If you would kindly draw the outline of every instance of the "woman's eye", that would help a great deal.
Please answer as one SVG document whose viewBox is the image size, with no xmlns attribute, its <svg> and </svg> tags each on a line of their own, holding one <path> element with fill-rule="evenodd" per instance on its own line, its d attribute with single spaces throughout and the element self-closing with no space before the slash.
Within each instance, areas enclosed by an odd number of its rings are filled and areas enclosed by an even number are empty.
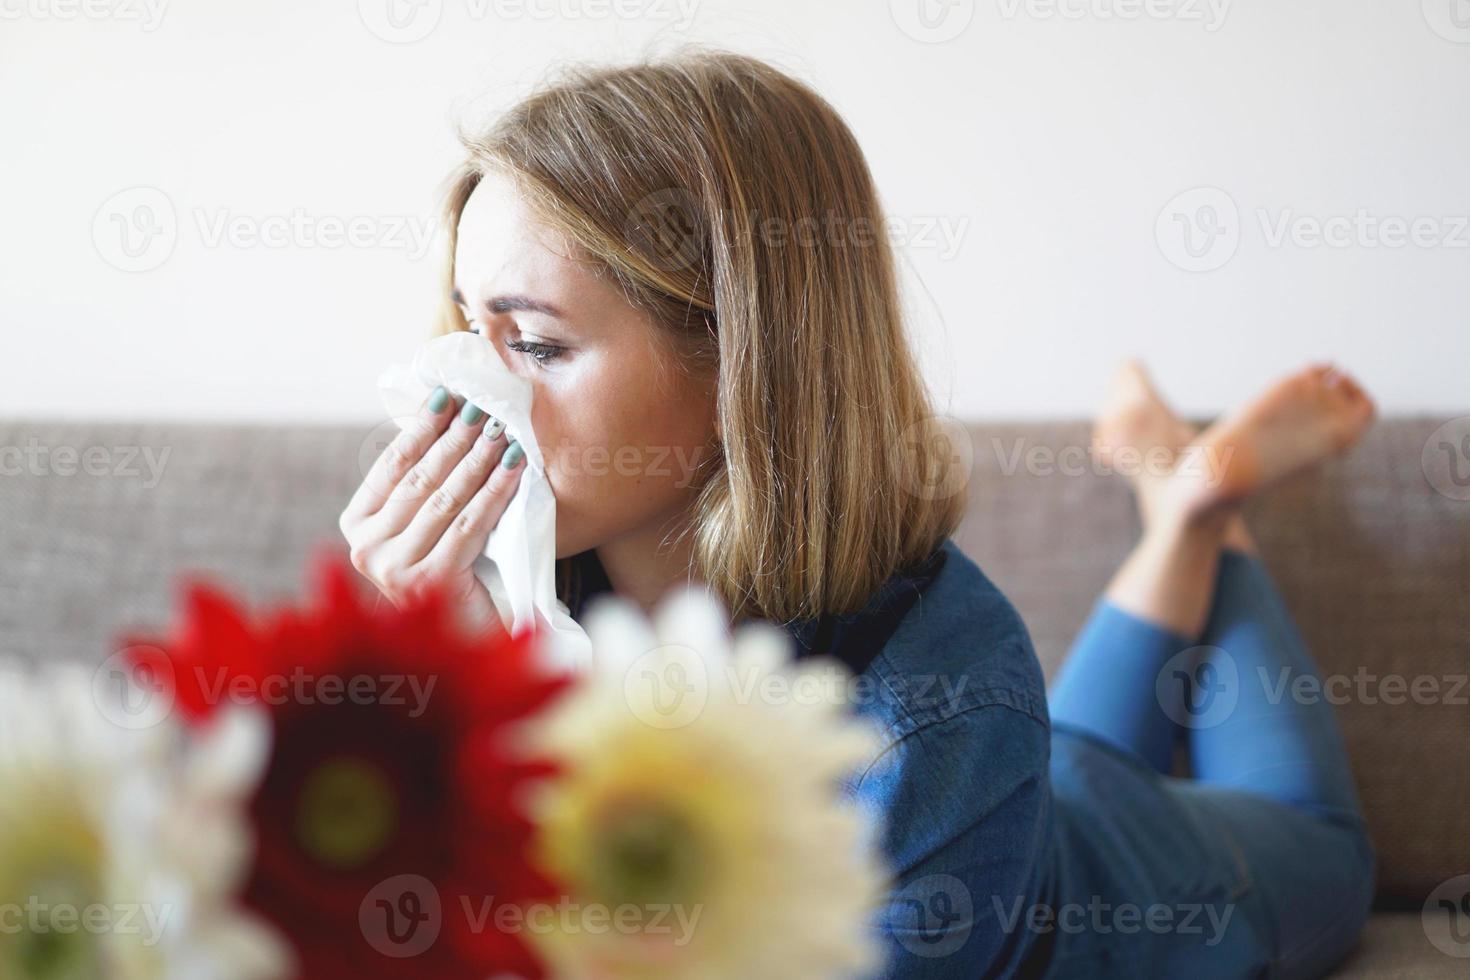
<svg viewBox="0 0 1470 980">
<path fill-rule="evenodd" d="M 552 345 L 520 340 L 506 340 L 506 347 L 511 350 L 529 355 L 540 365 L 557 358 L 564 352 L 565 348 Z"/>
<path fill-rule="evenodd" d="M 544 364 L 559 357 L 565 352 L 566 348 L 554 345 L 516 339 L 506 339 L 505 344 L 508 349 L 531 356 L 538 364 Z M 480 323 L 472 321 L 467 325 L 470 333 L 489 339 L 487 333 Z"/>
</svg>

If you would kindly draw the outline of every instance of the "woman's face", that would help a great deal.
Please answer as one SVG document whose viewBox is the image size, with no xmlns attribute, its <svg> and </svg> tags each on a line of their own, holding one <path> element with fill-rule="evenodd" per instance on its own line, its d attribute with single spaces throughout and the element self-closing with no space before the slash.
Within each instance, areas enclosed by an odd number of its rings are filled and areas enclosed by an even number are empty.
<svg viewBox="0 0 1470 980">
<path fill-rule="evenodd" d="M 695 497 L 694 470 L 708 449 L 715 421 L 715 379 L 697 379 L 676 368 L 667 336 L 646 314 L 630 305 L 616 285 L 599 277 L 564 237 L 536 217 L 509 177 L 485 175 L 468 200 L 459 221 L 454 275 L 456 298 L 472 328 L 493 344 L 508 368 L 534 386 L 532 425 L 546 462 L 548 479 L 557 500 L 557 558 L 566 557 L 633 533 L 666 531 L 665 523 L 685 510 Z"/>
</svg>

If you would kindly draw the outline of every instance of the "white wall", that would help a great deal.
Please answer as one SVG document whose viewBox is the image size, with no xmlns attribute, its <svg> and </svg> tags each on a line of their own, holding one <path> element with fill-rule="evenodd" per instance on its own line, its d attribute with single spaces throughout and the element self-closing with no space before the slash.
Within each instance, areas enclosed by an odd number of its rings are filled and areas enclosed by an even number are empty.
<svg viewBox="0 0 1470 980">
<path fill-rule="evenodd" d="M 959 416 L 1082 415 L 1096 403 L 1106 369 L 1123 356 L 1144 355 L 1186 411 L 1214 412 L 1307 358 L 1334 357 L 1361 375 L 1388 411 L 1462 412 L 1470 406 L 1470 227 L 1470 1 L 1408 0 L 590 0 L 297 0 L 0 0 L 0 415 L 336 420 L 378 416 L 374 376 L 413 347 L 424 326 L 435 271 L 399 226 L 423 230 L 438 182 L 457 156 L 451 119 L 486 112 L 523 92 L 557 59 L 612 60 L 693 39 L 764 56 L 810 80 L 844 112 L 866 147 L 909 257 L 945 318 L 922 328 L 932 382 Z M 296 213 L 309 224 L 282 247 L 213 237 L 218 221 L 260 228 Z M 365 218 L 366 245 L 334 247 L 314 223 Z M 1213 214 L 1224 231 L 1198 260 L 1184 250 L 1176 214 L 1200 233 Z M 136 260 L 121 252 L 123 220 L 163 231 Z M 1348 232 L 1344 245 L 1311 245 L 1312 222 Z M 389 2 L 419 17 L 397 34 L 386 18 Z M 1413 218 L 1420 244 L 1385 246 Z"/>
</svg>

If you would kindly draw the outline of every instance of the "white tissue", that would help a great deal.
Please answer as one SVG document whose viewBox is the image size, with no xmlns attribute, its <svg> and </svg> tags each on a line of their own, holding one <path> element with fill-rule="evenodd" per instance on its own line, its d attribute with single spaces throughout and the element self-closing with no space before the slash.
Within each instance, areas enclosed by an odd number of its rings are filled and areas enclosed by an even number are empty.
<svg viewBox="0 0 1470 980">
<path fill-rule="evenodd" d="M 473 570 L 494 601 L 504 623 L 513 631 L 533 627 L 543 635 L 543 648 L 558 667 L 578 668 L 591 662 L 591 641 L 556 595 L 555 578 L 556 502 L 544 470 L 544 460 L 531 425 L 532 385 L 509 370 L 487 340 L 466 331 L 435 338 L 418 350 L 411 364 L 393 365 L 377 380 L 382 400 L 391 417 L 401 426 L 418 414 L 429 393 L 439 385 L 506 424 L 507 438 L 519 441 L 525 452 L 524 470 L 514 495 Z"/>
</svg>

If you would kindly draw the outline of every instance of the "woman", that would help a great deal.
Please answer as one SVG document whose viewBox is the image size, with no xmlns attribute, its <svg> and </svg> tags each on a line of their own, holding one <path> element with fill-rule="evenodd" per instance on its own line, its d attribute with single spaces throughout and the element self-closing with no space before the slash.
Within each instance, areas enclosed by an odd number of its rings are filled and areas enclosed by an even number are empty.
<svg viewBox="0 0 1470 980">
<path fill-rule="evenodd" d="M 1325 367 L 1299 372 L 1205 433 L 1193 433 L 1170 413 L 1135 367 L 1124 370 L 1097 434 L 1097 452 L 1148 451 L 1178 460 L 1134 480 L 1147 530 L 1088 621 L 1049 705 L 1028 634 L 1011 605 L 949 538 L 965 509 L 947 467 L 951 457 L 903 334 L 894 269 L 873 184 L 856 141 L 832 108 L 805 86 L 759 61 L 720 53 L 577 75 L 520 103 L 488 133 L 473 135 L 447 204 L 453 257 L 444 286 L 446 329 L 477 331 L 534 387 L 533 422 L 558 504 L 557 553 L 561 593 L 576 616 L 590 595 L 609 588 L 650 608 L 672 585 L 702 581 L 740 618 L 764 618 L 787 626 L 803 654 L 834 654 L 872 682 L 861 709 L 878 721 L 887 745 L 854 790 L 881 813 L 896 888 L 882 917 L 893 977 L 1320 975 L 1352 945 L 1372 897 L 1373 858 L 1329 707 L 1269 698 L 1257 675 L 1314 670 L 1238 516 L 1244 498 L 1350 445 L 1371 422 L 1372 404 L 1350 379 Z M 479 409 L 439 391 L 377 464 L 341 519 L 358 568 L 394 601 L 430 585 L 451 585 L 471 616 L 495 615 L 471 567 L 515 489 L 520 452 Z M 1195 779 L 1168 777 L 1181 734 Z"/>
</svg>

